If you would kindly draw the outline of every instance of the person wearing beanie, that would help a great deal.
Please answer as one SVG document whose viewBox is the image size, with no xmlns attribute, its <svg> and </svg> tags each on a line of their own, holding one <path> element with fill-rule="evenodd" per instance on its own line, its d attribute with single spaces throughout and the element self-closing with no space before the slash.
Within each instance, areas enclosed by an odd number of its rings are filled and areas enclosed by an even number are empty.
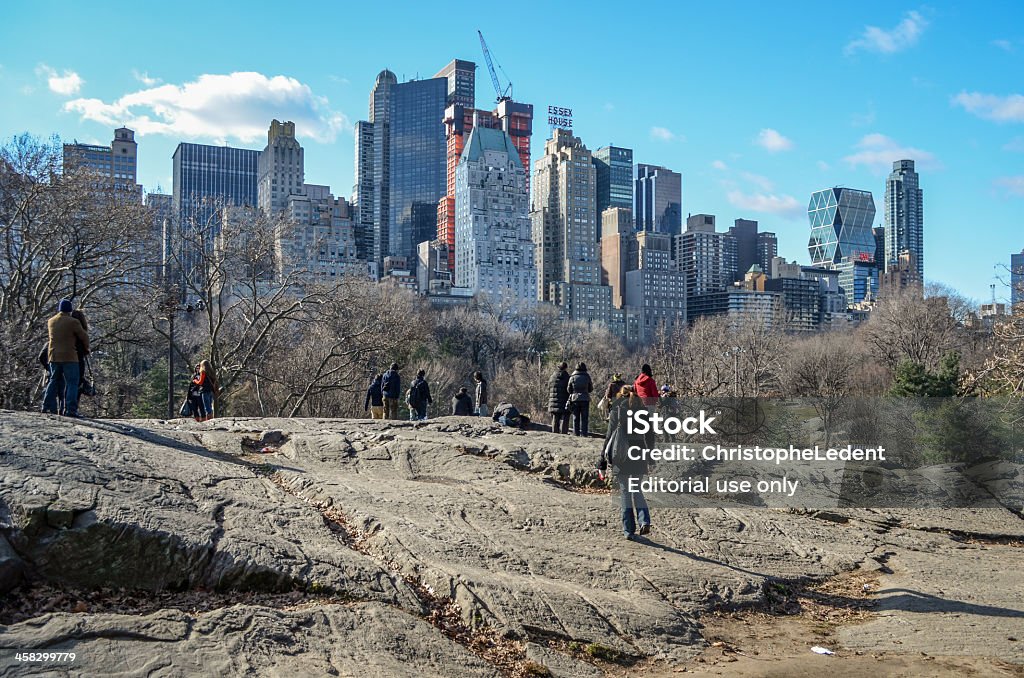
<svg viewBox="0 0 1024 678">
<path fill-rule="evenodd" d="M 74 417 L 78 416 L 78 396 L 80 377 L 78 341 L 83 352 L 87 354 L 89 350 L 88 336 L 81 323 L 70 314 L 74 309 L 71 301 L 65 298 L 60 300 L 57 314 L 50 318 L 47 323 L 49 340 L 48 347 L 49 379 L 44 394 L 42 409 L 44 413 L 58 414 Z"/>
</svg>

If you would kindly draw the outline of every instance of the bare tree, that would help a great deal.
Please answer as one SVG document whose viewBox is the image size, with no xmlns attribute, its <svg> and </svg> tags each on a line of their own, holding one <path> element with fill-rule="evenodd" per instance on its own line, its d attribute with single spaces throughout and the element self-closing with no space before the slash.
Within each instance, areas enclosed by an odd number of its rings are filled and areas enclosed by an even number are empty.
<svg viewBox="0 0 1024 678">
<path fill-rule="evenodd" d="M 0 406 L 25 407 L 30 403 L 39 373 L 35 358 L 46 338 L 46 322 L 60 298 L 67 297 L 89 314 L 94 349 L 136 340 L 145 323 L 132 311 L 155 272 L 152 220 L 149 211 L 139 203 L 137 194 L 118 189 L 105 177 L 83 169 L 61 173 L 62 148 L 56 138 L 46 141 L 24 134 L 0 147 L 0 346 L 0 368 L 8 376 L 0 388 Z"/>
</svg>

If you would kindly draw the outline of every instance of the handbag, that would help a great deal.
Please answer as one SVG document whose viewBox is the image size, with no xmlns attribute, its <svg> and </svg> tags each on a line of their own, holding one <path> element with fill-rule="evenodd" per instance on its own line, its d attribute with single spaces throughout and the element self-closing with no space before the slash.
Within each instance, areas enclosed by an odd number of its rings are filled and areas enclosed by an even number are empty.
<svg viewBox="0 0 1024 678">
<path fill-rule="evenodd" d="M 190 401 L 188 397 L 186 397 L 183 402 L 180 408 L 179 413 L 180 417 L 188 417 L 192 415 L 192 407 Z"/>
</svg>

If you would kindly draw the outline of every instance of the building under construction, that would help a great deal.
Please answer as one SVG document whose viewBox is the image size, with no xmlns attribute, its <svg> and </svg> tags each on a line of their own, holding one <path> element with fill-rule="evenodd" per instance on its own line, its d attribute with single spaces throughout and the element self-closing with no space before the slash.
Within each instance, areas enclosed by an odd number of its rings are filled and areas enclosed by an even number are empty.
<svg viewBox="0 0 1024 678">
<path fill-rule="evenodd" d="M 455 171 L 474 126 L 503 130 L 509 134 L 527 174 L 527 193 L 529 189 L 530 157 L 530 142 L 532 133 L 533 105 L 514 101 L 511 96 L 511 84 L 502 89 L 485 43 L 481 34 L 480 39 L 497 97 L 496 107 L 492 110 L 479 109 L 467 104 L 466 92 L 473 92 L 475 63 L 454 59 L 434 77 L 449 77 L 449 102 L 443 118 L 447 143 L 446 192 L 438 203 L 437 222 L 437 238 L 440 245 L 447 245 L 449 270 L 453 275 L 457 264 L 455 256 Z"/>
</svg>

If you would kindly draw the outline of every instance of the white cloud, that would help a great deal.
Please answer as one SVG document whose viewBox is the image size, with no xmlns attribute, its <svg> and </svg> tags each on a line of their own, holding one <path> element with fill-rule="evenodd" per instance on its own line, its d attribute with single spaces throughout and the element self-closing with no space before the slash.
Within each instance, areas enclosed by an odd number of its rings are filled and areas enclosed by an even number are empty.
<svg viewBox="0 0 1024 678">
<path fill-rule="evenodd" d="M 684 140 L 684 138 L 676 135 L 667 128 L 655 126 L 650 129 L 650 134 L 651 138 L 660 141 L 669 142 L 677 140 Z"/>
<path fill-rule="evenodd" d="M 137 80 L 148 87 L 152 87 L 162 83 L 161 79 L 149 76 L 148 72 L 141 72 L 136 69 L 132 69 L 132 75 Z"/>
<path fill-rule="evenodd" d="M 714 160 L 711 165 L 714 169 L 722 171 L 728 170 L 728 166 L 723 161 L 719 160 Z"/>
<path fill-rule="evenodd" d="M 992 40 L 991 43 L 992 45 L 1008 53 L 1014 52 L 1014 45 L 1011 41 L 1003 39 Z"/>
<path fill-rule="evenodd" d="M 770 128 L 766 128 L 761 130 L 757 138 L 754 143 L 771 152 L 775 152 L 784 151 L 792 149 L 794 145 L 792 141 L 775 130 Z"/>
<path fill-rule="evenodd" d="M 309 86 L 293 78 L 280 75 L 269 77 L 257 72 L 236 72 L 229 74 L 203 74 L 193 81 L 179 85 L 167 84 L 129 93 L 110 103 L 97 99 L 76 99 L 65 103 L 65 111 L 78 113 L 85 119 L 108 125 L 125 125 L 134 129 L 141 135 L 160 134 L 189 139 L 205 138 L 220 141 L 233 139 L 243 142 L 255 142 L 264 136 L 271 120 L 275 118 L 295 121 L 297 135 L 320 141 L 333 141 L 339 131 L 352 128 L 344 114 L 330 110 L 327 98 L 315 95 Z"/>
<path fill-rule="evenodd" d="M 1024 175 L 999 177 L 993 183 L 1000 188 L 1008 195 L 1024 197 Z"/>
<path fill-rule="evenodd" d="M 742 178 L 766 192 L 770 192 L 774 190 L 774 183 L 769 178 L 749 172 L 744 171 L 739 174 Z"/>
<path fill-rule="evenodd" d="M 1004 151 L 1019 152 L 1024 152 L 1024 136 L 1019 136 L 1012 139 L 1002 147 Z"/>
<path fill-rule="evenodd" d="M 979 117 L 999 122 L 1024 122 L 1024 95 L 1016 94 L 1003 96 L 964 91 L 953 97 L 952 103 Z"/>
<path fill-rule="evenodd" d="M 843 158 L 851 167 L 864 166 L 874 171 L 890 171 L 894 161 L 905 159 L 914 160 L 919 168 L 928 169 L 941 169 L 942 165 L 932 153 L 912 147 L 902 145 L 893 139 L 881 134 L 875 133 L 864 136 L 858 143 L 856 152 Z"/>
<path fill-rule="evenodd" d="M 793 219 L 801 218 L 805 213 L 805 207 L 793 197 L 788 195 L 781 195 L 757 193 L 748 194 L 734 189 L 727 194 L 728 201 L 734 206 L 749 211 L 772 214 Z"/>
<path fill-rule="evenodd" d="M 912 11 L 906 13 L 900 23 L 888 30 L 873 26 L 866 26 L 860 37 L 847 44 L 844 50 L 845 54 L 850 55 L 862 50 L 884 54 L 892 54 L 906 49 L 916 44 L 928 25 L 928 21 L 918 12 Z"/>
<path fill-rule="evenodd" d="M 825 172 L 830 169 L 830 165 L 826 162 L 822 160 L 817 161 L 817 166 L 820 171 Z"/>
<path fill-rule="evenodd" d="M 55 93 L 64 96 L 71 96 L 77 94 L 80 90 L 85 81 L 74 71 L 65 69 L 61 75 L 53 68 L 45 64 L 40 64 L 36 69 L 37 75 L 46 78 L 49 89 Z"/>
</svg>

